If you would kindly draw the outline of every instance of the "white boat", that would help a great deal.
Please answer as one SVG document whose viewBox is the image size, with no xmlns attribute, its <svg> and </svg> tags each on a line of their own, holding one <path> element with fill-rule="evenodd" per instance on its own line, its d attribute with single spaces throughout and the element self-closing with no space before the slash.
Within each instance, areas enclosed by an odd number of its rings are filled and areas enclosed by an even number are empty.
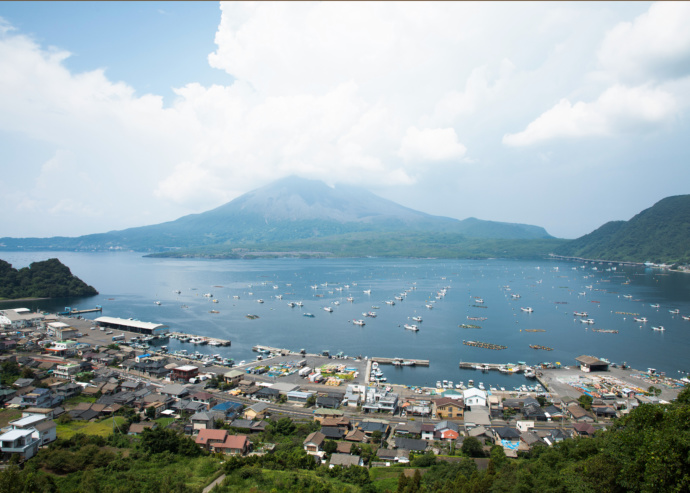
<svg viewBox="0 0 690 493">
<path fill-rule="evenodd" d="M 297 304 L 293 302 L 289 302 L 286 304 L 290 307 L 295 307 L 296 305 Z"/>
<path fill-rule="evenodd" d="M 574 312 L 574 316 L 585 317 L 589 316 L 587 312 L 576 312 L 578 311 Z"/>
<path fill-rule="evenodd" d="M 220 302 L 216 299 L 213 299 L 212 301 L 213 303 L 217 303 Z M 259 301 L 262 302 L 264 301 Z"/>
<path fill-rule="evenodd" d="M 275 295 L 275 298 L 279 300 L 283 299 L 282 298 L 282 295 Z"/>
<path fill-rule="evenodd" d="M 303 306 L 303 302 L 299 301 L 295 303 L 295 305 L 301 307 Z"/>
<path fill-rule="evenodd" d="M 395 302 L 391 300 L 387 300 L 389 301 L 385 301 L 385 303 L 391 305 L 391 306 L 396 304 L 395 303 Z"/>
<path fill-rule="evenodd" d="M 324 307 L 323 309 L 328 312 L 333 312 L 333 308 L 329 307 Z"/>
<path fill-rule="evenodd" d="M 364 326 L 365 324 L 364 320 L 358 319 L 360 320 L 352 320 L 353 324 L 361 326 Z"/>
<path fill-rule="evenodd" d="M 333 304 L 337 306 L 341 303 L 340 302 L 336 300 L 337 301 L 333 301 Z"/>
<path fill-rule="evenodd" d="M 532 313 L 533 311 L 534 310 L 530 307 L 522 307 L 521 310 L 528 313 Z"/>
<path fill-rule="evenodd" d="M 659 326 L 657 327 L 652 327 L 652 330 L 659 331 L 665 331 L 665 328 L 663 326 Z"/>
<path fill-rule="evenodd" d="M 426 304 L 425 306 L 429 309 L 433 309 L 433 304 Z"/>
<path fill-rule="evenodd" d="M 241 298 L 237 295 L 233 295 L 233 299 L 236 299 L 237 300 Z"/>
<path fill-rule="evenodd" d="M 594 319 L 588 318 L 589 319 L 585 319 L 581 320 L 581 323 L 588 324 L 595 324 Z"/>
<path fill-rule="evenodd" d="M 213 294 L 211 293 L 206 293 L 202 295 L 205 297 L 210 298 L 214 297 L 213 296 Z"/>
<path fill-rule="evenodd" d="M 485 390 L 485 388 L 483 382 L 479 382 L 478 386 L 479 390 Z"/>
<path fill-rule="evenodd" d="M 661 306 L 658 304 L 650 304 L 650 307 L 654 308 L 658 308 Z"/>
<path fill-rule="evenodd" d="M 480 298 L 476 298 L 475 301 L 475 303 L 483 304 L 484 302 L 484 300 Z"/>
<path fill-rule="evenodd" d="M 437 381 L 436 384 L 436 388 L 442 388 L 442 386 L 441 381 Z"/>
<path fill-rule="evenodd" d="M 412 319 L 413 321 L 418 322 L 422 322 L 422 317 L 420 316 L 413 316 Z"/>
<path fill-rule="evenodd" d="M 153 302 L 157 305 L 161 305 L 161 303 L 162 302 L 158 301 Z"/>
<path fill-rule="evenodd" d="M 174 290 L 173 292 L 176 294 L 181 294 L 181 290 Z"/>
<path fill-rule="evenodd" d="M 682 318 L 684 320 L 690 320 L 690 316 L 687 316 L 683 315 Z"/>
<path fill-rule="evenodd" d="M 420 329 L 416 326 L 418 325 L 403 324 L 405 325 L 403 326 L 406 330 L 417 331 Z"/>
<path fill-rule="evenodd" d="M 675 309 L 673 310 L 669 310 L 669 313 L 674 314 L 679 314 L 679 309 Z"/>
<path fill-rule="evenodd" d="M 347 297 L 347 301 L 352 302 L 354 301 L 354 298 L 350 296 L 351 297 Z"/>
<path fill-rule="evenodd" d="M 513 294 L 510 296 L 514 299 L 518 299 L 522 297 L 518 294 Z"/>
<path fill-rule="evenodd" d="M 645 317 L 634 317 L 634 321 L 638 322 L 645 323 L 648 321 Z"/>
<path fill-rule="evenodd" d="M 366 294 L 371 294 L 371 289 L 366 289 L 368 290 L 363 290 L 363 293 Z"/>
</svg>

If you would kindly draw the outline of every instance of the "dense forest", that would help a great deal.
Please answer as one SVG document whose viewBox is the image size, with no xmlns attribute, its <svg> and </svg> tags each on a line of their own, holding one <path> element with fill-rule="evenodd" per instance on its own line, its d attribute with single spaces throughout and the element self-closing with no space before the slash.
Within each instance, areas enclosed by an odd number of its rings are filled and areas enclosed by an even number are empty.
<svg viewBox="0 0 690 493">
<path fill-rule="evenodd" d="M 462 446 L 450 456 L 436 456 L 430 452 L 412 457 L 411 463 L 404 466 L 369 468 L 356 466 L 328 468 L 303 451 L 302 440 L 319 426 L 314 422 L 297 424 L 285 417 L 270 422 L 265 431 L 250 438 L 258 444 L 270 442 L 274 447 L 264 454 L 241 457 L 211 455 L 198 448 L 191 439 L 171 429 L 145 430 L 141 437 L 128 436 L 125 429 L 118 428 L 107 437 L 77 434 L 68 439 L 59 439 L 20 467 L 13 464 L 0 472 L 0 490 L 6 493 L 51 492 L 199 492 L 214 479 L 222 478 L 213 492 L 402 492 L 406 493 L 429 492 L 456 493 L 507 492 L 681 492 L 690 491 L 690 388 L 685 388 L 674 403 L 664 405 L 644 404 L 591 438 L 567 439 L 550 447 L 544 445 L 517 459 L 507 459 L 500 445 L 490 448 L 487 467 L 479 469 L 473 458 L 486 456 L 476 438 L 466 438 Z M 376 460 L 372 446 L 354 444 L 350 452 L 359 454 L 366 464 Z"/>
<path fill-rule="evenodd" d="M 45 261 L 33 262 L 30 266 L 16 270 L 10 264 L 0 259 L 0 299 L 39 298 L 55 298 L 77 296 L 88 296 L 97 295 L 98 291 L 73 275 L 68 267 L 62 264 L 58 259 L 54 258 Z"/>
<path fill-rule="evenodd" d="M 690 264 L 690 194 L 665 198 L 653 206 L 641 212 L 628 221 L 613 221 L 605 224 L 593 232 L 559 246 L 554 252 L 562 255 L 596 259 L 641 262 Z"/>
</svg>

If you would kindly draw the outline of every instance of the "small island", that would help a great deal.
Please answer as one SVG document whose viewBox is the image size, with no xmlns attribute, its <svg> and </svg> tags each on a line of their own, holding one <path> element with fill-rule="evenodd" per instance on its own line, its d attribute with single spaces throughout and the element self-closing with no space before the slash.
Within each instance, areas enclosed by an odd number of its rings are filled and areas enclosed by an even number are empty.
<svg viewBox="0 0 690 493">
<path fill-rule="evenodd" d="M 0 300 L 8 300 L 32 298 L 56 298 L 76 296 L 91 296 L 99 294 L 97 290 L 72 274 L 69 268 L 60 262 L 57 258 L 31 263 L 29 267 L 15 269 L 7 262 L 0 259 Z"/>
</svg>

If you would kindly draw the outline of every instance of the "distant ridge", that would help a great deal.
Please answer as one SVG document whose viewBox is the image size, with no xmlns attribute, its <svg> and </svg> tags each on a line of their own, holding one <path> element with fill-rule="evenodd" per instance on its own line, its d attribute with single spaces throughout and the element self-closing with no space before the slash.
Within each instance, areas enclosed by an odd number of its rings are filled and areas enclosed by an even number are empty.
<svg viewBox="0 0 690 493">
<path fill-rule="evenodd" d="M 460 220 L 423 213 L 382 198 L 360 187 L 341 185 L 331 187 L 320 181 L 291 176 L 247 193 L 217 208 L 203 213 L 188 215 L 166 223 L 71 238 L 62 237 L 46 238 L 0 238 L 0 249 L 9 250 L 74 250 L 93 250 L 124 249 L 150 252 L 224 245 L 240 246 L 295 241 L 360 233 L 450 233 L 468 238 L 519 240 L 546 239 L 552 238 L 543 228 L 530 225 L 485 221 L 473 218 Z"/>
<path fill-rule="evenodd" d="M 615 221 L 609 222 L 592 232 L 562 245 L 555 250 L 555 254 L 592 259 L 603 259 L 619 261 L 690 264 L 690 195 L 680 195 L 665 198 L 636 215 L 628 221 Z"/>
</svg>

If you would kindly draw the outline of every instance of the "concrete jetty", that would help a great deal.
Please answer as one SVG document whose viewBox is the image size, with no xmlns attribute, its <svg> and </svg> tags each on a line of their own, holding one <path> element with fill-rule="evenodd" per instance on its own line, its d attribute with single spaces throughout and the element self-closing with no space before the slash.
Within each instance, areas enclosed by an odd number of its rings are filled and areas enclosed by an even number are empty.
<svg viewBox="0 0 690 493">
<path fill-rule="evenodd" d="M 414 363 L 414 366 L 429 366 L 430 363 L 429 360 L 414 359 L 408 358 L 398 358 L 376 357 L 372 357 L 371 360 L 376 362 L 380 364 L 390 364 L 392 365 L 402 361 L 410 362 Z"/>
</svg>

